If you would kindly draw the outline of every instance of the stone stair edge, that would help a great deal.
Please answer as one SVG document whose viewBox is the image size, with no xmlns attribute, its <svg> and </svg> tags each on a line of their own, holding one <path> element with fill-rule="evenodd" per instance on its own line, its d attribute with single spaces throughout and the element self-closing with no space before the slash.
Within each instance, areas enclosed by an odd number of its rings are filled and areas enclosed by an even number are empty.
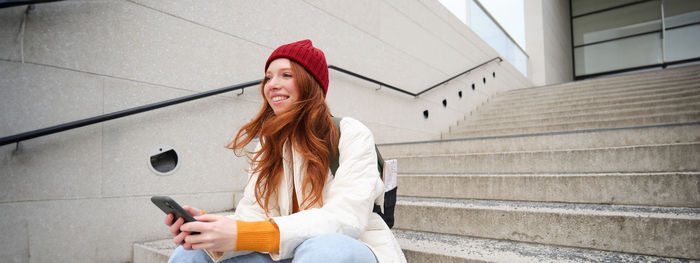
<svg viewBox="0 0 700 263">
<path fill-rule="evenodd" d="M 458 125 L 449 127 L 448 132 L 456 132 L 472 130 L 477 127 L 481 130 L 517 128 L 522 127 L 560 125 L 560 124 L 579 123 L 594 121 L 626 120 L 637 119 L 644 119 L 667 116 L 682 116 L 687 115 L 688 118 L 693 118 L 694 112 L 700 116 L 700 104 L 691 107 L 683 108 L 666 108 L 643 110 L 635 110 L 624 112 L 603 112 L 591 114 L 585 114 L 569 116 L 549 117 L 521 119 L 514 120 L 509 118 L 497 119 L 487 122 L 460 122 Z"/>
<path fill-rule="evenodd" d="M 467 261 L 503 263 L 508 262 L 633 262 L 656 262 L 660 261 L 669 262 L 687 262 L 683 260 L 643 255 L 588 249 L 547 245 L 532 243 L 463 236 L 446 234 L 395 229 L 393 231 L 406 255 L 409 262 L 433 259 L 430 254 L 442 256 L 445 261 L 439 262 L 460 262 Z"/>
<path fill-rule="evenodd" d="M 512 94 L 508 91 L 491 95 L 487 101 L 498 106 L 503 105 L 509 105 L 513 103 L 520 103 L 524 105 L 529 105 L 541 102 L 569 101 L 579 99 L 586 99 L 602 97 L 607 98 L 623 97 L 627 94 L 639 94 L 643 95 L 652 93 L 657 94 L 663 94 L 687 91 L 693 91 L 700 87 L 700 78 L 692 82 L 682 83 L 675 85 L 674 84 L 667 86 L 654 86 L 641 89 L 607 90 L 603 90 L 606 92 L 585 92 L 539 95 L 535 95 L 521 96 Z"/>
<path fill-rule="evenodd" d="M 159 239 L 134 243 L 134 246 L 141 246 L 145 249 L 161 254 L 165 252 L 169 253 L 168 254 L 177 247 L 178 246 L 174 243 L 172 238 L 167 238 L 163 239 Z"/>
<path fill-rule="evenodd" d="M 686 75 L 697 75 L 700 70 L 700 66 L 694 65 L 692 66 L 682 67 L 670 69 L 654 71 L 634 73 L 630 74 L 616 76 L 596 78 L 577 81 L 540 86 L 518 89 L 518 91 L 524 91 L 536 89 L 540 89 L 556 87 L 564 87 L 576 85 L 585 85 L 596 84 L 601 82 L 606 83 L 604 82 L 618 81 L 622 82 L 627 81 L 631 79 L 637 79 L 640 77 L 648 76 L 650 78 L 657 78 L 665 76 Z"/>
<path fill-rule="evenodd" d="M 651 172 L 674 171 L 700 171 L 700 163 L 694 153 L 700 151 L 700 142 L 686 143 L 646 145 L 566 150 L 520 151 L 493 153 L 431 154 L 415 156 L 394 156 L 402 166 L 401 170 L 406 173 L 462 173 L 466 172 L 479 173 L 560 173 L 587 172 Z M 461 165 L 466 163 L 470 165 Z"/>
<path fill-rule="evenodd" d="M 439 207 L 461 208 L 468 209 L 481 209 L 505 211 L 514 211 L 521 212 L 526 211 L 536 213 L 547 213 L 592 215 L 603 216 L 620 216 L 653 218 L 666 218 L 696 220 L 700 222 L 700 208 L 653 206 L 625 205 L 613 204 L 599 204 L 577 203 L 551 202 L 523 201 L 501 200 L 456 199 L 420 197 L 411 197 L 401 196 L 397 198 L 397 206 L 409 205 L 414 206 Z"/>
<path fill-rule="evenodd" d="M 525 136 L 532 137 L 538 137 L 552 135 L 559 135 L 576 134 L 576 132 L 583 131 L 585 132 L 590 131 L 595 132 L 596 130 L 609 129 L 624 129 L 628 126 L 589 127 L 581 127 L 569 128 L 571 127 L 563 128 L 554 126 L 552 127 L 546 127 L 543 129 L 536 129 L 532 128 L 501 130 L 502 131 L 491 130 L 474 132 L 474 131 L 465 132 L 441 133 L 441 140 L 447 142 L 453 140 L 471 141 L 480 140 L 487 142 L 487 140 L 495 140 L 521 138 Z M 659 123 L 658 125 L 662 127 L 668 123 Z M 652 123 L 646 123 L 651 126 L 656 125 Z M 693 142 L 698 140 L 689 140 Z M 393 144 L 396 145 L 403 145 L 401 144 Z"/>
<path fill-rule="evenodd" d="M 594 119 L 604 119 L 614 117 L 623 117 L 646 116 L 654 114 L 661 114 L 678 113 L 682 114 L 689 111 L 695 111 L 700 112 L 700 100 L 699 102 L 670 105 L 662 105 L 650 107 L 646 107 L 630 108 L 622 110 L 612 110 L 591 112 L 557 116 L 540 116 L 535 114 L 531 115 L 527 115 L 519 118 L 508 117 L 481 119 L 477 121 L 469 119 L 460 121 L 455 125 L 450 128 L 456 128 L 463 125 L 474 125 L 483 126 L 501 125 L 505 123 L 510 124 L 524 124 L 530 122 L 549 122 L 567 120 L 581 120 L 589 118 Z"/>
<path fill-rule="evenodd" d="M 166 238 L 162 239 L 157 239 L 153 240 L 136 242 L 132 244 L 133 263 L 146 263 L 161 262 L 166 263 L 172 252 L 176 249 L 177 245 L 172 240 L 172 238 Z M 207 214 L 221 215 L 226 216 L 234 213 L 235 209 L 229 209 L 231 210 L 216 211 L 208 213 Z"/>
<path fill-rule="evenodd" d="M 672 207 L 664 207 L 660 208 L 640 206 L 573 204 L 562 204 L 538 202 L 536 204 L 496 201 L 455 200 L 415 199 L 408 201 L 403 197 L 397 201 L 395 217 L 404 219 L 396 222 L 395 228 L 400 229 L 422 231 L 529 242 L 561 246 L 572 246 L 598 250 L 602 249 L 633 253 L 647 253 L 664 257 L 700 258 L 700 243 L 696 243 L 700 216 L 699 209 L 680 209 Z M 439 216 L 445 219 L 439 224 L 435 224 L 434 219 Z M 664 246 L 659 246 L 657 242 L 663 242 Z"/>
<path fill-rule="evenodd" d="M 500 177 L 504 176 L 509 177 L 519 176 L 538 177 L 581 177 L 598 176 L 602 177 L 609 176 L 634 176 L 638 175 L 642 176 L 653 175 L 674 175 L 678 174 L 687 175 L 700 175 L 700 171 L 672 171 L 668 172 L 583 172 L 561 173 L 404 173 L 398 172 L 397 177 L 491 177 L 495 176 Z"/>
<path fill-rule="evenodd" d="M 700 128 L 696 125 L 686 125 L 682 126 L 665 126 L 624 129 L 612 129 L 594 130 L 582 132 L 567 132 L 544 134 L 535 134 L 516 136 L 506 136 L 502 137 L 496 136 L 448 139 L 413 143 L 409 143 L 379 146 L 380 151 L 386 159 L 400 155 L 419 155 L 427 153 L 441 153 L 445 154 L 475 152 L 502 152 L 524 150 L 580 149 L 585 148 L 595 148 L 605 146 L 636 145 L 700 141 L 700 136 L 696 135 L 700 132 Z"/>
<path fill-rule="evenodd" d="M 161 263 L 165 263 L 169 260 L 170 255 L 175 249 L 177 245 L 173 243 L 172 239 L 161 239 L 157 240 L 147 241 L 143 242 L 139 242 L 132 244 L 133 263 L 153 263 L 157 262 Z"/>
<path fill-rule="evenodd" d="M 410 158 L 433 157 L 442 157 L 465 156 L 476 156 L 501 155 L 506 154 L 510 155 L 515 154 L 549 153 L 562 152 L 579 152 L 603 150 L 617 150 L 632 149 L 656 147 L 683 146 L 687 146 L 700 145 L 700 141 L 696 141 L 694 142 L 671 143 L 661 144 L 631 145 L 624 146 L 604 147 L 597 147 L 577 149 L 562 149 L 540 150 L 526 150 L 518 151 L 496 152 L 463 153 L 434 154 L 418 155 L 396 156 L 391 156 L 391 158 L 401 159 L 402 158 Z M 581 172 L 573 172 L 577 174 Z M 601 173 L 607 173 L 606 171 Z"/>
<path fill-rule="evenodd" d="M 507 129 L 513 130 L 524 129 L 545 129 L 559 127 L 564 130 L 578 129 L 571 126 L 580 126 L 593 125 L 597 127 L 605 126 L 610 127 L 609 124 L 614 126 L 624 122 L 636 122 L 639 126 L 653 124 L 659 124 L 683 122 L 694 122 L 700 120 L 700 112 L 696 111 L 681 111 L 683 112 L 666 113 L 662 113 L 616 118 L 608 118 L 597 120 L 588 120 L 550 123 L 543 125 L 505 125 L 501 127 L 496 127 L 481 129 L 476 126 L 459 127 L 450 127 L 448 134 L 474 133 L 503 132 Z M 626 124 L 626 126 L 636 126 L 633 124 Z M 591 130 L 596 128 L 587 128 Z M 587 129 L 584 127 L 579 129 Z"/>
<path fill-rule="evenodd" d="M 448 143 L 458 141 L 490 140 L 497 139 L 503 139 L 525 137 L 529 137 L 566 134 L 591 133 L 622 130 L 641 129 L 661 128 L 666 127 L 695 126 L 700 126 L 700 121 L 693 122 L 673 123 L 668 124 L 648 125 L 641 125 L 622 127 L 575 130 L 555 132 L 533 133 L 529 133 L 506 135 L 489 136 L 469 137 L 465 137 L 449 139 L 432 140 L 422 141 L 414 141 L 393 143 L 377 144 L 378 147 L 386 147 L 416 144 L 433 144 Z"/>
<path fill-rule="evenodd" d="M 700 89 L 679 89 L 676 91 L 665 93 L 651 93 L 635 96 L 624 96 L 625 94 L 619 96 L 599 97 L 594 96 L 585 98 L 575 98 L 545 101 L 539 101 L 535 100 L 529 101 L 522 101 L 510 102 L 505 105 L 494 103 L 493 104 L 489 103 L 484 105 L 481 110 L 493 109 L 504 110 L 511 110 L 511 111 L 524 108 L 541 108 L 576 105 L 585 105 L 605 103 L 615 103 L 629 101 L 647 101 L 657 99 L 664 99 L 682 96 L 696 96 L 700 93 Z"/>
<path fill-rule="evenodd" d="M 671 81 L 654 80 L 646 81 L 641 81 L 638 83 L 623 82 L 618 84 L 612 83 L 601 83 L 593 87 L 584 86 L 578 87 L 572 87 L 568 89 L 555 89 L 554 87 L 550 90 L 541 90 L 537 92 L 523 92 L 523 89 L 517 89 L 507 90 L 493 95 L 491 99 L 495 101 L 508 100 L 525 100 L 537 98 L 546 99 L 551 99 L 564 98 L 574 96 L 597 95 L 612 95 L 623 92 L 640 92 L 652 90 L 656 90 L 660 92 L 678 86 L 682 86 L 688 88 L 694 88 L 694 83 L 698 83 L 700 75 Z"/>
<path fill-rule="evenodd" d="M 670 80 L 659 78 L 655 78 L 648 80 L 643 80 L 627 81 L 616 83 L 608 83 L 604 82 L 599 85 L 593 87 L 582 85 L 578 86 L 562 87 L 552 86 L 548 89 L 542 89 L 537 91 L 524 89 L 507 90 L 499 95 L 499 98 L 520 98 L 522 99 L 534 97 L 559 97 L 564 95 L 597 94 L 604 94 L 613 93 L 621 91 L 640 91 L 652 89 L 665 89 L 670 88 L 678 84 L 685 85 L 696 83 L 700 76 L 693 75 Z"/>
<path fill-rule="evenodd" d="M 659 104 L 680 103 L 684 104 L 689 103 L 693 103 L 695 100 L 700 99 L 700 95 L 688 95 L 690 96 L 678 97 L 654 98 L 639 101 L 631 100 L 625 100 L 609 101 L 593 103 L 582 103 L 565 105 L 543 106 L 524 108 L 511 109 L 507 108 L 496 108 L 480 107 L 466 115 L 464 119 L 482 119 L 504 117 L 510 117 L 527 116 L 536 114 L 540 115 L 547 114 L 565 114 L 569 112 L 578 112 L 595 111 L 603 109 L 609 109 L 616 110 L 628 107 L 650 107 Z"/>
<path fill-rule="evenodd" d="M 522 113 L 514 112 L 514 114 L 502 115 L 490 114 L 492 115 L 484 115 L 478 114 L 467 116 L 464 119 L 457 122 L 458 124 L 472 122 L 489 122 L 495 120 L 510 118 L 516 118 L 520 119 L 527 118 L 534 119 L 565 116 L 576 116 L 599 113 L 607 113 L 637 111 L 641 110 L 652 109 L 675 108 L 688 106 L 692 107 L 700 104 L 700 94 L 690 99 L 686 98 L 675 100 L 675 103 L 656 103 L 652 102 L 646 103 L 636 103 L 620 104 L 596 107 L 580 109 L 572 109 L 557 111 L 551 111 L 535 113 Z"/>
<path fill-rule="evenodd" d="M 507 93 L 516 96 L 546 95 L 555 94 L 564 94 L 568 91 L 577 93 L 580 92 L 597 92 L 605 90 L 604 86 L 610 86 L 614 89 L 623 88 L 621 89 L 629 88 L 640 87 L 651 85 L 655 86 L 664 85 L 664 83 L 685 82 L 696 79 L 699 77 L 700 70 L 693 74 L 688 74 L 669 76 L 662 76 L 641 78 L 637 78 L 629 80 L 615 81 L 602 81 L 595 83 L 572 82 L 548 86 L 538 86 L 527 88 L 516 89 L 508 90 Z"/>
<path fill-rule="evenodd" d="M 698 69 L 691 71 L 671 73 L 643 74 L 639 76 L 635 77 L 622 78 L 608 77 L 601 78 L 594 80 L 582 80 L 553 84 L 529 87 L 512 90 L 517 93 L 538 93 L 542 91 L 553 90 L 563 90 L 567 89 L 574 90 L 583 87 L 597 86 L 601 84 L 609 83 L 613 85 L 618 85 L 626 83 L 642 83 L 645 81 L 653 81 L 661 79 L 667 79 L 671 81 L 688 79 L 697 77 L 700 72 L 700 67 Z"/>
<path fill-rule="evenodd" d="M 596 107 L 600 105 L 607 105 L 613 103 L 642 103 L 689 97 L 694 97 L 700 95 L 700 90 L 686 90 L 680 92 L 657 94 L 650 94 L 634 97 L 626 97 L 622 96 L 613 98 L 596 98 L 578 101 L 577 100 L 544 102 L 536 104 L 511 104 L 504 106 L 485 104 L 474 111 L 475 112 L 484 112 L 488 113 L 489 110 L 496 110 L 500 112 L 511 112 L 526 109 L 531 111 L 540 110 L 546 110 L 552 108 L 572 107 L 587 108 Z"/>
<path fill-rule="evenodd" d="M 414 174 L 403 172 L 398 175 L 398 197 L 407 197 L 488 200 L 567 203 L 668 207 L 700 208 L 700 198 L 697 194 L 700 189 L 700 171 L 680 172 L 644 172 L 552 173 L 521 172 L 505 173 L 476 173 L 467 171 L 451 174 L 446 173 L 432 174 L 420 173 Z"/>
<path fill-rule="evenodd" d="M 516 136 L 522 134 L 547 134 L 581 130 L 613 129 L 634 126 L 643 126 L 664 125 L 676 123 L 687 123 L 700 121 L 698 112 L 691 112 L 693 113 L 655 115 L 651 117 L 646 116 L 640 117 L 628 117 L 611 119 L 607 119 L 603 121 L 580 121 L 553 123 L 542 125 L 533 125 L 482 129 L 470 127 L 456 127 L 451 129 L 447 132 L 441 134 L 443 138 L 479 137 L 500 136 Z"/>
<path fill-rule="evenodd" d="M 603 93 L 582 92 L 577 94 L 569 93 L 553 96 L 530 96 L 522 98 L 518 97 L 513 97 L 506 93 L 497 94 L 490 98 L 489 99 L 489 103 L 495 107 L 500 107 L 504 105 L 518 104 L 519 105 L 530 105 L 542 103 L 548 103 L 559 102 L 566 103 L 578 100 L 605 99 L 612 99 L 631 96 L 638 97 L 642 97 L 653 94 L 658 95 L 697 91 L 700 86 L 700 78 L 690 83 L 677 84 L 661 89 L 658 87 L 650 87 L 645 89 L 633 90 L 613 90 Z"/>
</svg>

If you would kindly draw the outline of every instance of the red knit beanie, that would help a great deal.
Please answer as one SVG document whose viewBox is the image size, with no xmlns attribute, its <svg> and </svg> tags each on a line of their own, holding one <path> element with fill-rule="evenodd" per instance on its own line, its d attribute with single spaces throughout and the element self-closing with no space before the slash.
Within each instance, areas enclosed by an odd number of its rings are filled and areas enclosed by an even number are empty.
<svg viewBox="0 0 700 263">
<path fill-rule="evenodd" d="M 324 98 L 327 92 L 329 83 L 329 75 L 324 53 L 319 49 L 315 48 L 310 40 L 307 39 L 296 42 L 280 46 L 275 50 L 273 52 L 268 59 L 265 66 L 265 72 L 272 61 L 278 58 L 287 58 L 298 63 L 306 69 L 316 80 L 321 86 L 323 90 Z"/>
</svg>

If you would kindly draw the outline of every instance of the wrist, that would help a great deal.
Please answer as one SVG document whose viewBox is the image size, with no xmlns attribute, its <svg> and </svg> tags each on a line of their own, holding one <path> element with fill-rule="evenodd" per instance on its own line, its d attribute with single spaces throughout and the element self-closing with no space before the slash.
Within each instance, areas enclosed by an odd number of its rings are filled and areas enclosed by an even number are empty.
<svg viewBox="0 0 700 263">
<path fill-rule="evenodd" d="M 248 222 L 239 220 L 236 221 L 237 227 L 237 235 L 235 249 L 237 251 L 243 250 L 263 252 L 279 252 L 279 229 L 275 224 L 269 221 L 262 221 Z"/>
</svg>

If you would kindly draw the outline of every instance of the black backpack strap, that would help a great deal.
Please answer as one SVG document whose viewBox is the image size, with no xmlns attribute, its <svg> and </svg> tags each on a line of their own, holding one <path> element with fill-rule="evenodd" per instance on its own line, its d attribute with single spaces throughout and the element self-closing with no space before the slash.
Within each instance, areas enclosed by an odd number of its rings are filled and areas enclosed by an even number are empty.
<svg viewBox="0 0 700 263">
<path fill-rule="evenodd" d="M 374 204 L 373 208 L 373 212 L 378 213 L 387 224 L 389 228 L 392 228 L 394 224 L 394 209 L 396 201 L 396 196 L 397 190 L 395 187 L 393 190 L 384 193 L 384 209 L 383 213 L 380 205 Z M 329 142 L 328 146 L 330 157 L 330 168 L 333 176 L 334 176 L 339 166 L 339 149 L 335 148 L 335 154 L 333 154 L 332 144 Z M 384 161 L 375 143 L 375 149 L 377 156 L 377 163 L 379 171 L 380 177 L 384 182 L 384 176 L 383 172 L 384 168 Z M 340 137 L 340 122 L 343 118 L 332 117 L 334 123 L 334 127 L 338 130 L 338 141 Z M 338 145 L 338 142 L 335 143 Z"/>
<path fill-rule="evenodd" d="M 331 155 L 330 164 L 330 168 L 333 176 L 335 176 L 335 174 L 339 166 L 339 149 L 333 149 L 331 147 L 332 143 L 329 142 L 328 149 L 329 147 L 329 152 Z M 343 118 L 332 117 L 334 123 L 334 127 L 338 130 L 338 141 L 340 137 L 340 122 Z M 336 145 L 338 145 L 338 142 L 336 142 Z M 335 155 L 334 153 L 333 155 L 334 151 L 335 150 Z"/>
<path fill-rule="evenodd" d="M 333 150 L 331 147 L 332 144 L 329 143 L 328 148 L 331 155 L 331 159 L 330 168 L 333 176 L 334 176 L 339 166 L 339 150 L 335 148 L 335 155 L 333 155 Z M 377 162 L 378 168 L 380 172 L 380 179 L 384 180 L 383 172 L 384 168 L 384 161 L 375 143 L 375 151 L 377 155 Z M 338 131 L 338 140 L 340 136 L 340 122 L 343 118 L 332 117 L 335 127 Z M 338 143 L 335 144 L 338 145 Z"/>
<path fill-rule="evenodd" d="M 383 170 L 384 172 L 384 163 L 385 163 L 380 153 L 375 143 L 375 150 L 377 157 L 377 163 L 380 176 L 383 182 L 385 178 L 384 177 Z"/>
</svg>

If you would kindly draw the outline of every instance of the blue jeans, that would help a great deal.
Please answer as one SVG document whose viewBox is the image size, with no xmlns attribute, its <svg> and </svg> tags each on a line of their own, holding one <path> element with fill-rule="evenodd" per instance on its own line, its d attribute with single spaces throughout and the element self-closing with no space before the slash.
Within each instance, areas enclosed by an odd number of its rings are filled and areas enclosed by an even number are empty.
<svg viewBox="0 0 700 263">
<path fill-rule="evenodd" d="M 306 240 L 295 249 L 294 258 L 280 261 L 285 263 L 292 262 L 369 262 L 376 263 L 377 261 L 372 251 L 364 244 L 359 241 L 344 235 L 338 234 L 327 234 Z M 211 263 L 212 261 L 206 253 L 202 250 L 184 250 L 182 246 L 178 246 L 169 259 L 168 263 Z M 228 259 L 221 262 L 228 263 L 265 263 L 274 262 L 268 254 L 255 252 L 250 254 L 240 256 Z"/>
</svg>

